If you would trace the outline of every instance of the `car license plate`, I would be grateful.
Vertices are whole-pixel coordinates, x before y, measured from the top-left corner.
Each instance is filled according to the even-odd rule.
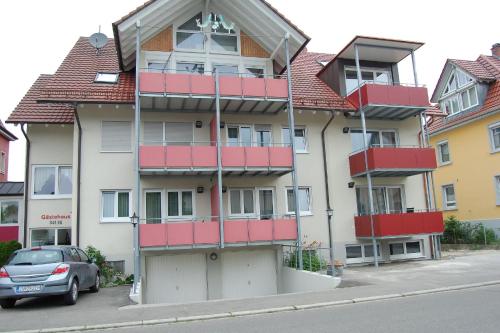
[[[38,292],[42,290],[42,285],[32,285],[30,286],[20,286],[16,287],[16,292],[19,293],[31,293]]]

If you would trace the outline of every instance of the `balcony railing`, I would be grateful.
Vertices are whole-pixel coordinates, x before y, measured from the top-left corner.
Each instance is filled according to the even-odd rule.
[[[373,176],[382,177],[386,177],[409,176],[426,172],[431,171],[437,168],[436,156],[434,148],[426,148],[406,146],[393,146],[389,147],[370,147],[366,152],[368,163],[368,170]],[[354,153],[349,156],[350,173],[352,177],[366,176],[365,151],[363,150]]]
[[[188,173],[193,172],[215,172],[217,167],[217,148],[213,142],[173,143],[146,143],[140,146],[140,167],[143,172],[153,171],[160,172],[169,172],[173,173],[178,172]],[[271,143],[265,146],[223,146],[221,150],[222,154],[222,165],[224,173],[244,173],[275,174],[280,175],[290,172],[292,167],[292,151],[290,145],[286,144],[277,144]]]
[[[365,83],[346,97],[358,110],[360,106],[359,99],[359,94],[361,94],[361,103],[367,118],[382,119],[393,119],[400,120],[408,118],[426,109],[430,106],[427,88],[423,86],[407,85],[400,84],[398,85],[374,83]]]
[[[197,218],[189,220],[147,220],[140,224],[140,244],[142,248],[158,248],[201,247],[217,247],[220,243],[220,238],[218,217]],[[274,216],[267,219],[225,219],[224,224],[224,239],[225,245],[230,246],[269,244],[281,244],[296,241],[297,237],[297,226],[295,218],[288,216]]]
[[[443,214],[439,211],[433,211],[426,210],[420,211],[384,214],[379,214],[373,215],[374,235],[378,238],[431,234],[440,234],[444,232]],[[361,238],[368,238],[372,236],[371,229],[371,221],[369,215],[355,216],[355,225],[356,237]]]

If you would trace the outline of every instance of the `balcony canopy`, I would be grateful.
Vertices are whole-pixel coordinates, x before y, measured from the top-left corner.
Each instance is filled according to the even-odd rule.
[[[113,24],[114,35],[121,69],[127,71],[135,68],[136,28],[136,22],[140,21],[141,27],[141,39],[145,41],[157,34],[160,30],[169,26],[177,19],[185,13],[195,9],[215,11],[222,14],[247,34],[252,36],[252,38],[264,48],[283,69],[286,64],[283,39],[285,35],[289,34],[290,57],[295,57],[305,46],[309,42],[310,38],[288,20],[274,8],[264,0],[247,0],[243,1],[221,0],[151,0]]]

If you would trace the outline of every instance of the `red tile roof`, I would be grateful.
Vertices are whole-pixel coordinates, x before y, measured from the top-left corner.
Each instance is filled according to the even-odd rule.
[[[37,103],[37,99],[39,98],[39,94],[43,87],[50,81],[53,76],[51,75],[40,75],[40,77],[36,80],[7,120],[6,123],[48,123],[69,124],[73,123],[74,114],[72,105],[57,103]]]
[[[471,112],[466,112],[449,117],[435,117],[429,127],[429,130],[432,135],[458,125],[469,122],[495,112],[500,112],[500,59],[490,56],[480,55],[476,61],[456,60],[451,60],[455,64],[479,79],[485,81],[494,81],[489,84],[489,89],[483,105],[478,110]]]
[[[0,135],[2,136],[9,141],[14,141],[18,139],[15,135],[10,132],[4,125],[3,121],[0,120]]]
[[[356,109],[344,99],[338,95],[325,83],[315,75],[324,67],[319,62],[328,62],[335,56],[331,54],[308,52],[304,49],[292,63],[292,86],[294,107],[300,108],[329,109],[352,111]]]
[[[135,97],[135,76],[134,72],[120,72],[116,51],[113,39],[109,39],[106,45],[97,54],[95,48],[88,41],[88,37],[81,37],[69,53],[53,76],[40,91],[39,97],[39,101],[58,102],[88,102],[111,103],[134,103]],[[119,73],[119,79],[117,84],[106,84],[94,82],[97,72]]]

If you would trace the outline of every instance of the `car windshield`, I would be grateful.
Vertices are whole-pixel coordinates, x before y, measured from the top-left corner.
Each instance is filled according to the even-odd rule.
[[[55,263],[63,261],[62,254],[61,250],[32,250],[28,251],[21,251],[13,254],[8,260],[7,265],[39,265]]]

